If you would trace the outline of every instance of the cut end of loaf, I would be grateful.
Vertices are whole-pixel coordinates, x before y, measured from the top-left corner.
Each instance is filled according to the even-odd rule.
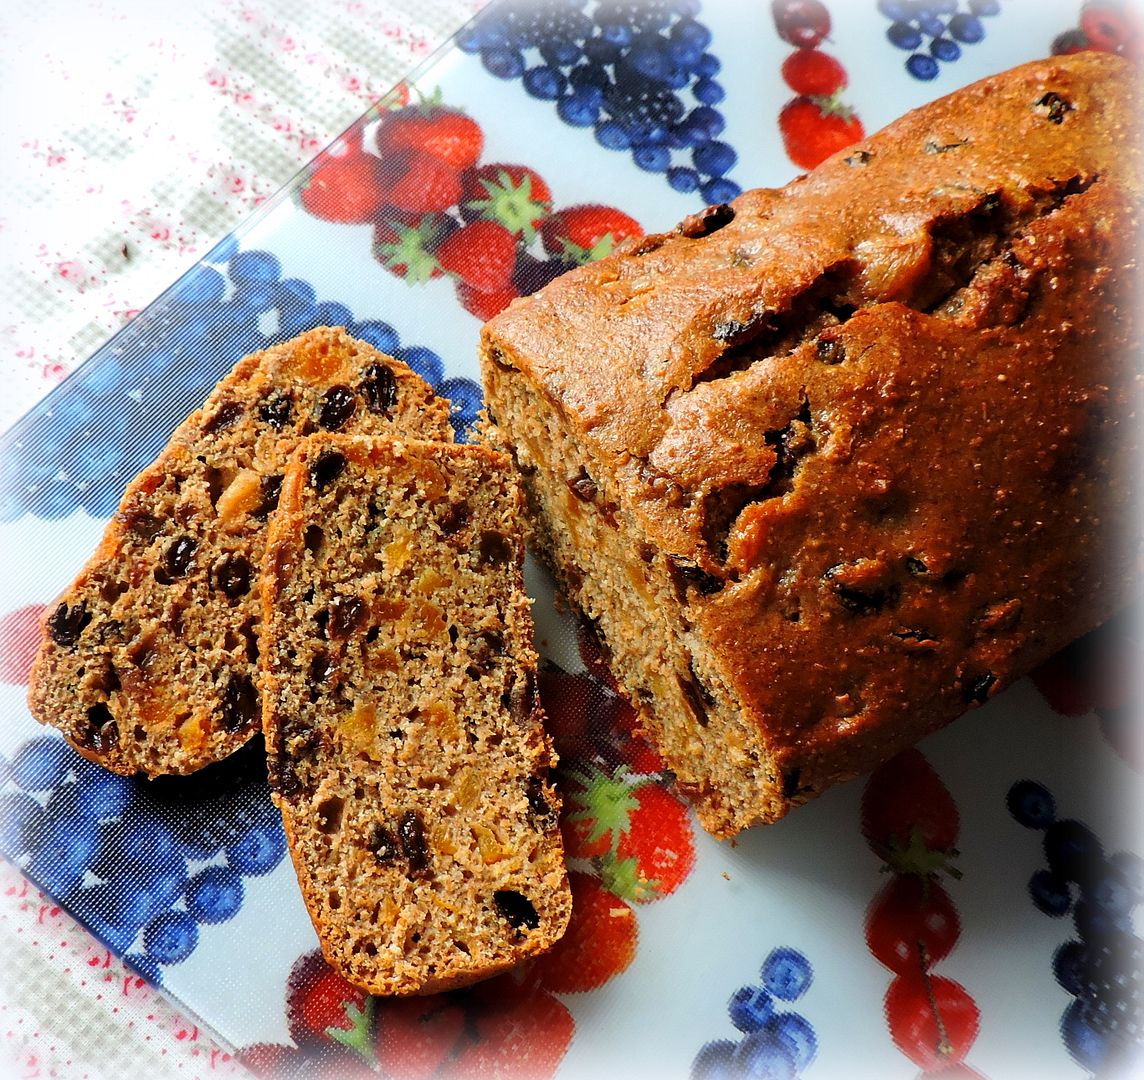
[[[328,959],[356,985],[379,994],[430,992],[483,979],[553,945],[566,928],[570,902],[557,821],[558,801],[547,775],[555,760],[541,723],[529,603],[523,592],[519,492],[506,458],[488,449],[391,440],[315,437],[302,448],[288,472],[271,532],[264,580],[263,694],[270,776],[306,902]]]
[[[57,727],[81,754],[121,774],[187,774],[233,753],[261,728],[256,684],[259,608],[257,589],[268,517],[276,506],[286,462],[298,440],[313,431],[406,432],[451,441],[447,405],[409,367],[336,328],[321,328],[242,360],[174,434],[163,454],[131,483],[98,548],[73,585],[47,610],[42,645],[30,678],[29,705],[36,720]]]

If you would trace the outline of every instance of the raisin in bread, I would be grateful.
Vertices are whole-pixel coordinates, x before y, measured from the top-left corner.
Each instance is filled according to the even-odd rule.
[[[261,728],[255,681],[257,665],[258,583],[268,515],[275,506],[286,462],[294,445],[310,431],[326,429],[381,433],[393,430],[449,440],[448,407],[413,370],[338,329],[321,328],[242,360],[174,434],[166,450],[130,484],[94,555],[45,618],[43,643],[31,675],[29,701],[34,717],[58,728],[81,753],[118,773],[187,774],[236,750]]]
[[[495,317],[482,332],[482,364],[493,442],[513,452],[524,475],[536,542],[572,601],[598,624],[621,682],[709,830],[721,837],[781,815],[836,782],[855,776],[997,692],[1128,602],[1140,589],[1137,449],[1141,394],[1137,217],[1141,194],[1140,94],[1135,72],[1118,57],[1088,52],[1024,65],[920,108],[781,189],[751,191],[564,276]]]
[[[289,465],[271,530],[262,584],[264,608],[261,636],[263,715],[271,787],[282,816],[302,892],[329,962],[359,987],[378,994],[429,992],[484,978],[552,945],[564,932],[571,906],[549,769],[555,763],[538,702],[530,604],[523,590],[522,496],[508,458],[484,447],[347,436],[314,436]]]

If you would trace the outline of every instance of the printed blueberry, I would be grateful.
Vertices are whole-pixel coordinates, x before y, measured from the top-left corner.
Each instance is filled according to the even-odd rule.
[[[725,96],[725,91],[721,84],[713,78],[704,77],[697,80],[692,88],[692,92],[697,101],[709,106],[713,106],[721,102]]]
[[[316,306],[317,301],[315,289],[309,282],[296,278],[287,278],[277,283],[274,290],[274,304],[282,311],[308,310]]]
[[[720,60],[714,54],[706,53],[700,57],[695,66],[695,73],[701,77],[712,77],[716,75],[721,71],[722,65]]]
[[[729,144],[719,141],[710,141],[696,148],[692,155],[693,162],[698,172],[714,177],[721,177],[733,168],[737,160],[737,156],[734,150]]]
[[[684,18],[675,24],[670,31],[670,36],[673,41],[684,42],[698,46],[700,55],[712,41],[711,31],[705,26],[689,18]]]
[[[35,841],[43,826],[45,815],[42,805],[30,796],[21,792],[8,792],[0,795],[0,853],[13,860],[21,858]]]
[[[400,346],[400,340],[397,331],[387,323],[375,320],[367,320],[354,324],[349,331],[356,337],[367,342],[383,353],[391,355]]]
[[[922,13],[917,19],[917,23],[923,34],[932,38],[940,37],[945,32],[945,23],[939,17],[926,13]]]
[[[921,53],[915,53],[906,60],[906,68],[909,74],[919,80],[928,81],[934,79],[938,74],[940,69],[937,61],[931,56]]]
[[[541,45],[539,51],[542,58],[550,67],[561,68],[568,67],[576,63],[582,55],[582,49],[573,41],[551,41]]]
[[[1132,891],[1134,899],[1138,903],[1144,899],[1144,860],[1140,856],[1130,852],[1117,852],[1108,857],[1108,863]]]
[[[561,119],[568,125],[578,127],[590,127],[596,123],[600,110],[600,95],[581,92],[577,90],[561,98],[557,104],[557,112]]]
[[[237,284],[241,282],[259,282],[272,283],[277,281],[281,274],[281,265],[277,257],[268,252],[259,250],[239,251],[228,262],[228,276]]]
[[[1098,873],[1085,889],[1085,899],[1110,916],[1126,915],[1130,913],[1137,903],[1137,896],[1133,887],[1121,874],[1109,860],[1105,864],[1103,871]]]
[[[12,762],[12,774],[15,782],[22,790],[35,792],[45,791],[59,785],[71,769],[73,753],[62,738],[55,736],[43,736],[24,743],[17,751]]]
[[[530,95],[542,100],[557,100],[563,93],[567,82],[566,77],[558,70],[546,65],[540,65],[526,70],[522,79],[522,84]]]
[[[469,24],[457,31],[453,40],[457,47],[463,52],[470,54],[478,54],[485,43],[479,24]]]
[[[437,392],[450,401],[452,414],[462,416],[469,422],[475,419],[484,402],[481,387],[471,379],[460,377],[453,377],[443,381]]]
[[[440,357],[434,351],[422,346],[404,346],[396,349],[392,355],[405,363],[430,384],[435,387],[442,381],[444,373],[444,366]]]
[[[121,816],[132,802],[135,792],[134,782],[129,778],[118,775],[75,754],[74,766],[80,809],[87,816],[100,821]]]
[[[597,123],[595,129],[595,138],[600,145],[611,150],[625,150],[631,147],[632,141],[629,133],[625,126],[615,120],[605,120]]]
[[[1035,906],[1044,913],[1051,916],[1061,916],[1068,912],[1073,902],[1068,882],[1050,870],[1042,868],[1034,872],[1030,879],[1028,887],[1030,895]]]
[[[1091,1021],[1086,1002],[1079,999],[1069,1005],[1062,1016],[1060,1026],[1062,1038],[1069,1053],[1080,1066],[1093,1074],[1102,1075],[1112,1056],[1112,1049],[1108,1036],[1099,1030]]]
[[[685,122],[691,124],[700,126],[704,130],[713,138],[718,136],[725,128],[725,121],[722,115],[715,109],[709,106],[701,105],[692,110],[688,115]]]
[[[738,1075],[733,1065],[736,1043],[727,1039],[710,1041],[700,1049],[692,1065],[688,1080],[733,1080]]]
[[[942,62],[954,62],[961,56],[960,46],[950,38],[938,37],[932,40],[930,44],[931,54],[938,60]]]
[[[315,316],[319,326],[344,327],[353,322],[353,313],[346,305],[332,301],[322,301],[317,306]]]
[[[121,819],[109,822],[102,826],[100,852],[94,870],[104,876],[115,874],[124,866],[144,867],[161,864],[180,854],[180,842],[172,828],[148,809],[133,806]]]
[[[233,868],[221,866],[209,866],[197,873],[188,883],[186,889],[186,904],[188,912],[200,923],[211,924],[222,923],[234,917],[241,908],[244,895],[242,879]]]
[[[774,997],[784,1001],[794,1001],[803,995],[811,984],[813,977],[813,970],[805,955],[796,949],[785,947],[779,947],[772,951],[763,962],[761,973],[764,985]]]
[[[507,80],[518,78],[524,73],[525,63],[523,56],[519,50],[506,46],[493,46],[482,50],[481,55],[482,62],[488,72],[499,78]]]
[[[236,323],[240,322],[250,314],[268,311],[274,306],[276,295],[276,282],[257,279],[239,279],[230,302],[233,307],[227,314],[232,315]],[[215,336],[219,336],[217,324],[212,330]],[[249,310],[247,311],[234,311],[234,308]]]
[[[698,190],[700,185],[700,176],[695,169],[677,166],[668,170],[667,178],[670,185],[673,189],[684,194],[688,194]]]
[[[980,19],[972,14],[958,13],[951,18],[947,28],[951,36],[956,40],[966,44],[975,44],[983,40],[986,31]]]
[[[732,181],[720,177],[705,181],[701,187],[702,196],[708,205],[715,205],[730,202],[741,194],[741,187]]]
[[[169,911],[156,917],[148,923],[143,932],[143,947],[146,955],[159,964],[170,965],[182,962],[193,952],[198,942],[199,933],[196,921],[187,911]]]
[[[1009,790],[1006,801],[1010,814],[1020,824],[1028,828],[1037,829],[1047,828],[1055,819],[1055,802],[1051,793],[1042,785],[1030,780],[1022,780],[1015,783]]]
[[[746,1080],[794,1080],[798,1072],[793,1056],[789,1048],[769,1029],[764,1028],[745,1037],[736,1049],[733,1060],[738,1076]]]
[[[179,298],[194,302],[219,301],[226,291],[226,279],[215,267],[199,265],[175,285],[175,293]]]
[[[632,153],[633,160],[638,167],[645,171],[652,172],[665,172],[669,166],[671,161],[670,151],[664,146],[650,145],[642,145],[634,149]]]
[[[1068,993],[1078,996],[1083,990],[1087,976],[1087,948],[1083,942],[1078,940],[1069,940],[1058,947],[1054,954],[1052,963],[1054,975],[1058,984]]]
[[[884,16],[895,21],[908,21],[913,15],[912,6],[909,0],[878,0],[877,9]]]
[[[989,17],[997,15],[1000,11],[1000,4],[999,0],[969,0],[969,7],[971,12],[976,15],[984,17]]]
[[[912,51],[920,47],[923,41],[923,36],[917,28],[907,22],[894,22],[886,31],[887,38],[894,46],[907,51]]]
[[[1076,904],[1073,915],[1075,928],[1081,939],[1088,943],[1098,943],[1122,934],[1130,933],[1134,926],[1130,915],[1105,911],[1086,898],[1082,898]]]
[[[253,828],[225,848],[227,861],[232,868],[244,876],[261,876],[269,873],[279,865],[286,852],[286,841],[280,821]]]
[[[751,985],[742,987],[733,994],[728,1004],[728,1016],[736,1028],[743,1032],[748,1033],[761,1029],[773,1013],[774,1007],[771,996],[764,987]]]
[[[789,1050],[794,1060],[797,1070],[801,1072],[812,1062],[817,1055],[818,1044],[813,1026],[802,1015],[792,1012],[775,1013],[767,1022],[767,1027],[777,1040]]]
[[[31,838],[31,858],[28,864],[28,876],[46,892],[58,898],[79,884],[99,850],[99,837],[98,826],[88,820],[62,816],[53,818],[45,813],[44,821]]]
[[[1050,869],[1066,880],[1084,883],[1091,880],[1105,861],[1100,842],[1090,829],[1081,822],[1071,819],[1057,820],[1046,828],[1044,838],[1044,852]]]

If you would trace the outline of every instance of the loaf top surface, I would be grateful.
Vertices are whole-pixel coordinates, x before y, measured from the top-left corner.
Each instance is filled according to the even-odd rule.
[[[1136,261],[1142,158],[1137,137],[1139,89],[1129,65],[1115,57],[1085,53],[1024,65],[915,111],[782,189],[755,191],[684,221],[675,232],[646,237],[512,305],[483,330],[483,363],[513,369],[553,406],[583,449],[594,479],[685,572],[689,617],[721,659],[722,677],[798,772],[820,784],[850,772],[841,742],[874,761],[902,730],[906,711],[949,718],[994,694],[1031,663],[1109,616],[1140,580],[1134,553],[1118,541],[1133,520],[1135,435],[1128,427],[1141,406],[1132,359],[1140,346]]]
[[[535,295],[516,301],[485,327],[485,349],[511,354],[511,363],[544,388],[606,452],[649,458],[668,435],[688,393],[736,364],[735,350],[760,335],[777,335],[808,301],[851,309],[892,302],[929,311],[957,286],[960,268],[943,263],[942,234],[969,228],[999,200],[1003,217],[1043,214],[1097,179],[1139,198],[1142,172],[1137,122],[1141,95],[1130,64],[1112,55],[1087,52],[1026,64],[921,107],[783,188],[746,191],[727,210],[713,207],[686,220],[674,231],[626,242],[611,256],[564,275]]]

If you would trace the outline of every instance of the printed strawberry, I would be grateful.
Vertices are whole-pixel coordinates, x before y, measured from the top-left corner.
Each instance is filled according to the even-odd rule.
[[[544,1080],[555,1074],[570,1045],[576,1024],[567,1008],[551,994],[540,991],[531,996],[490,1008],[475,1015],[476,1041],[463,1050],[446,1074],[457,1079],[479,1077],[483,1080]]]
[[[375,226],[372,249],[374,257],[388,270],[411,284],[419,284],[444,274],[434,252],[446,236],[459,227],[451,215],[440,213],[415,214],[388,208],[383,219]]]
[[[393,1080],[423,1080],[433,1074],[452,1054],[465,1027],[464,1011],[456,1001],[442,993],[422,997],[379,999],[376,1010],[376,1039],[377,1061],[383,1073]]]
[[[329,151],[318,158],[299,192],[299,201],[304,210],[316,217],[329,221],[343,223],[361,223],[370,221],[386,200],[382,162],[376,156],[354,150],[346,144],[346,153],[340,156]]]
[[[1087,715],[1094,707],[1114,709],[1132,704],[1137,692],[1134,674],[1138,667],[1138,647],[1134,645],[1131,630],[1114,621],[1073,642],[1031,673],[1031,679],[1050,707],[1059,714],[1073,717]]]
[[[541,236],[544,248],[550,255],[555,255],[576,266],[606,256],[625,238],[643,236],[643,229],[635,219],[615,208],[597,204],[583,204],[564,209],[551,215],[541,226]]]
[[[318,949],[301,956],[294,964],[288,977],[286,1007],[287,1021],[291,1036],[298,1044],[326,1044],[332,1039],[367,1057],[372,1054],[368,1036],[372,1011],[372,1000],[330,967]]]
[[[479,220],[465,225],[446,239],[437,250],[438,262],[444,270],[456,276],[472,288],[485,293],[503,292],[512,288],[512,277],[516,255],[516,243],[512,234],[502,225],[493,221]]]
[[[686,807],[661,785],[649,779],[630,780],[623,765],[611,777],[588,765],[571,773],[573,785],[566,796],[565,828],[570,841],[583,857],[598,856],[602,883],[617,896],[639,903],[651,902],[676,890],[693,868],[695,856],[691,821]]]
[[[635,774],[655,774],[662,773],[666,766],[659,753],[646,737],[640,725],[638,715],[628,702],[617,695],[613,695],[615,703],[614,714],[614,728],[616,735],[616,750],[621,761],[626,762]]]
[[[432,102],[395,111],[383,118],[377,129],[377,149],[383,158],[410,151],[417,151],[433,158],[458,174],[463,170],[472,167],[480,158],[484,140],[482,130],[477,122],[462,112]]]
[[[465,172],[462,177],[461,215],[466,220],[487,219],[501,224],[514,236],[522,239],[526,245],[535,238],[540,222],[552,212],[552,195],[546,183],[535,171],[523,165],[505,164],[487,164]]]
[[[394,156],[383,163],[385,179],[384,201],[401,210],[417,213],[439,212],[447,210],[456,205],[461,193],[460,175],[456,169],[432,155],[414,149]]]
[[[790,160],[801,168],[811,170],[834,153],[864,138],[864,127],[853,111],[841,103],[836,96],[800,96],[787,103],[780,112],[779,125],[784,147]]]
[[[787,57],[781,68],[782,77],[796,94],[810,97],[817,96],[828,97],[835,94],[847,85],[847,77],[845,69],[837,59],[817,49],[798,49]]]
[[[588,697],[592,682],[586,675],[569,673],[547,666],[538,672],[539,695],[546,715],[546,730],[552,739],[559,758],[563,761],[586,759],[591,752],[588,730]]]
[[[34,604],[19,608],[4,615],[0,620],[0,682],[23,685],[27,683],[30,670],[40,643],[40,624],[45,608],[43,604]]]
[[[952,796],[923,754],[914,747],[900,753],[877,769],[868,779],[862,796],[861,811],[862,832],[872,850],[896,873],[927,876],[944,872],[957,879],[961,873],[952,863],[958,853],[956,847],[960,824],[957,808]]]
[[[586,992],[597,988],[626,969],[634,958],[638,936],[638,925],[634,912],[629,905],[609,891],[593,876],[575,870],[568,872],[572,898],[572,914],[565,934],[552,950],[537,959],[536,968],[542,985],[556,993]]]
[[[485,292],[477,289],[463,281],[457,281],[456,286],[457,296],[465,309],[484,323],[505,309],[511,301],[520,295],[513,287],[492,292]]]
[[[979,1032],[980,1017],[978,1007],[962,985],[948,978],[922,972],[909,975],[899,975],[891,982],[884,999],[884,1008],[891,1037],[900,1050],[926,1072],[945,1076],[942,1070],[962,1061]]]
[[[1074,656],[1067,648],[1032,671],[1030,677],[1034,685],[1051,709],[1060,715],[1070,717],[1080,717],[1088,714],[1094,706],[1091,694],[1091,688],[1078,667]]]

